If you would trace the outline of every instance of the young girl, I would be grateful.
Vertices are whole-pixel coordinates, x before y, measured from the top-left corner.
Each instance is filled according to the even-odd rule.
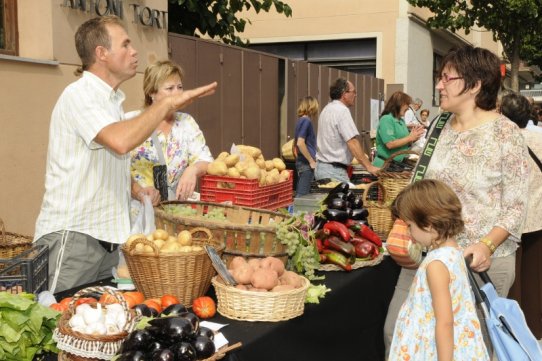
[[[397,197],[392,207],[395,214],[407,223],[412,239],[430,250],[417,271],[407,298],[400,310],[396,324],[388,360],[432,361],[457,360],[465,361],[470,360],[482,361],[490,359],[482,337],[479,320],[476,314],[475,301],[470,288],[463,252],[459,247],[454,238],[465,227],[461,216],[461,203],[453,191],[441,181],[425,179],[407,186]]]

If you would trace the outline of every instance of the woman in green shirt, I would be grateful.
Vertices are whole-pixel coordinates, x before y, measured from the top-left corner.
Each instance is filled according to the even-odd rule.
[[[380,118],[376,136],[376,146],[377,154],[372,164],[381,168],[385,161],[392,154],[399,151],[408,150],[413,142],[419,139],[424,132],[423,126],[416,126],[409,131],[403,119],[404,115],[412,101],[411,97],[405,93],[398,91],[393,93],[386,103]],[[401,162],[406,155],[401,155],[394,158],[394,160]]]

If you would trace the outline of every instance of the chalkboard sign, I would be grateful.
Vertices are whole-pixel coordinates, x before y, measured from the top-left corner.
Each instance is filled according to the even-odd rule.
[[[236,282],[227,269],[225,264],[216,251],[212,246],[204,245],[205,249],[210,258],[215,269],[220,276],[226,284],[234,286],[238,284]]]

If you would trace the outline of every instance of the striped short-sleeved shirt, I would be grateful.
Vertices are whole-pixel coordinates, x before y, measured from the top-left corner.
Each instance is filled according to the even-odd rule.
[[[94,141],[99,131],[108,125],[125,119],[122,106],[125,96],[122,91],[113,89],[101,79],[89,72],[84,72],[82,78],[71,84],[66,88],[58,100],[53,110],[50,127],[45,182],[45,193],[39,216],[36,222],[35,239],[52,232],[63,230],[75,231],[89,235],[97,239],[113,243],[123,243],[128,236],[130,231],[129,209],[130,195],[130,154],[120,155]]]

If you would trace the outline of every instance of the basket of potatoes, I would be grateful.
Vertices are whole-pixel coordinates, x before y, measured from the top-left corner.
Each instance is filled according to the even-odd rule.
[[[217,311],[224,316],[233,319],[247,321],[281,321],[291,319],[303,314],[306,295],[310,283],[308,279],[291,271],[285,270],[284,263],[275,257],[255,258],[247,260],[243,257],[234,257],[229,265],[229,271],[238,285],[227,285],[219,276],[213,277],[212,281],[217,297]]]
[[[158,298],[165,294],[171,294],[175,296],[184,304],[191,304],[194,299],[205,294],[210,286],[212,278],[216,272],[208,255],[204,248],[206,244],[214,247],[220,256],[224,249],[224,244],[219,240],[215,239],[209,229],[202,227],[196,227],[191,229],[182,231],[177,234],[170,234],[161,228],[148,235],[140,234],[132,235],[121,248],[131,277],[137,289],[145,294],[145,298]]]

